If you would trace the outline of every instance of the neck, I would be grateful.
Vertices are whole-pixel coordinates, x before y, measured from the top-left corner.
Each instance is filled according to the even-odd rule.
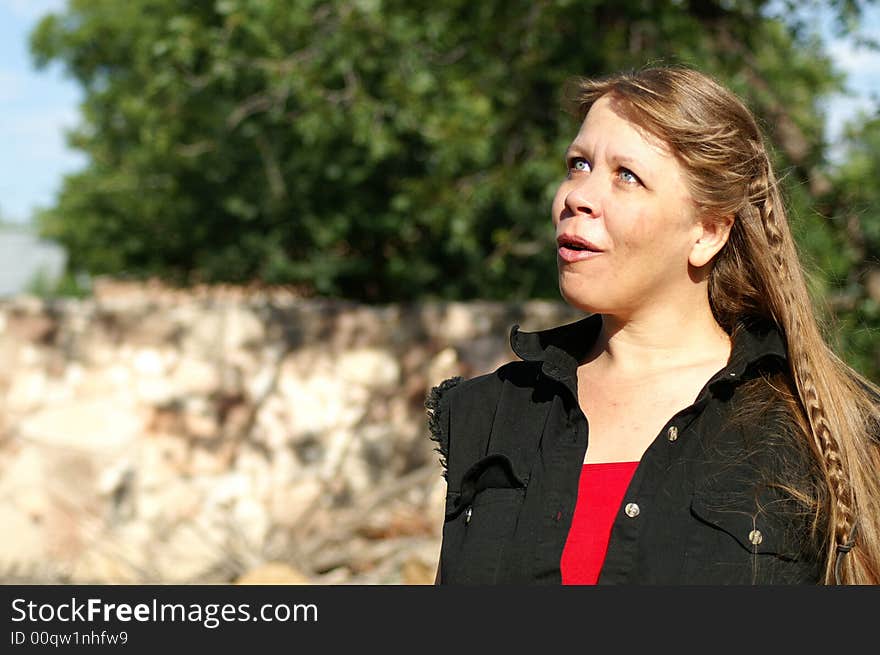
[[[685,308],[679,306],[665,305],[625,317],[611,314],[603,314],[603,325],[590,359],[607,371],[622,375],[635,374],[641,375],[647,372],[667,370],[671,368],[715,362],[722,366],[729,358],[731,346],[730,338],[718,324],[706,299],[704,306]]]

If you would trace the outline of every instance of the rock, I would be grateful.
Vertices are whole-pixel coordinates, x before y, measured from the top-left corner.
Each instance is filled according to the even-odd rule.
[[[167,528],[152,541],[150,548],[152,565],[156,572],[157,580],[167,584],[190,584],[198,582],[207,576],[217,575],[217,571],[226,570],[229,555],[226,550],[227,536],[220,518],[204,512],[195,520]]]
[[[234,584],[241,585],[269,585],[273,584],[284,585],[308,585],[313,583],[309,577],[297,569],[287,564],[280,562],[266,562],[251,569],[235,579]]]
[[[139,376],[158,376],[163,375],[166,371],[166,365],[165,360],[160,351],[154,348],[143,348],[135,351],[132,363],[135,374]]]
[[[216,446],[212,445],[208,447],[191,447],[190,452],[190,457],[185,470],[190,475],[197,477],[223,475],[230,471],[234,457],[234,445],[228,441]]]
[[[309,357],[312,361],[302,361],[301,355],[298,362],[289,357],[282,366],[278,381],[278,393],[290,413],[290,432],[294,438],[303,434],[321,434],[340,428],[354,425],[362,418],[369,393],[365,388],[354,385],[346,385],[337,378],[337,372],[326,357]]]
[[[235,305],[229,305],[226,310],[224,318],[223,335],[223,352],[231,352],[244,348],[258,347],[264,339],[265,335],[264,325],[249,309]]]
[[[0,523],[3,527],[5,537],[0,540],[0,571],[5,583],[11,571],[22,571],[39,578],[39,572],[46,570],[51,559],[47,550],[46,522],[37,520],[25,510],[20,509],[7,502],[0,504]]]
[[[219,388],[221,379],[217,365],[201,358],[184,356],[178,362],[170,377],[168,382],[178,396],[206,395]]]
[[[25,370],[12,377],[9,389],[4,403],[7,411],[23,414],[35,410],[45,403],[45,399],[47,395],[48,380],[44,372],[40,370]]]
[[[277,395],[272,395],[260,407],[256,416],[251,438],[273,450],[277,450],[282,448],[293,439],[292,421],[289,412],[292,407],[290,402]]]
[[[536,302],[517,304],[482,302],[373,306],[333,300],[312,300],[226,288],[168,289],[161,285],[103,282],[95,299],[50,304],[35,298],[0,302],[0,517],[6,538],[0,543],[0,561],[17,566],[15,580],[109,584],[226,582],[243,570],[235,581],[245,584],[350,584],[431,584],[439,552],[446,488],[432,443],[426,437],[424,398],[429,388],[450,376],[480,373],[510,359],[506,333],[514,321],[531,331],[579,317],[562,303]],[[359,503],[389,484],[421,467],[432,467],[436,474],[385,497],[361,517]],[[302,570],[317,571],[310,580]]]
[[[474,312],[467,303],[449,303],[442,319],[446,338],[453,342],[468,340],[481,333],[485,333],[489,329],[491,322],[489,306],[484,307],[487,311]]]
[[[270,528],[270,517],[264,504],[250,495],[244,495],[236,499],[232,511],[232,516],[235,532],[254,552],[259,552],[264,544]]]
[[[217,417],[206,413],[186,413],[183,418],[184,427],[189,436],[201,440],[213,440],[218,438],[222,435],[222,431],[217,421]]]
[[[169,476],[166,482],[161,486],[138,484],[137,489],[135,516],[140,523],[161,526],[171,526],[194,521],[202,510],[204,502],[204,492],[198,489],[194,483],[182,477],[174,477]]]
[[[427,368],[427,380],[431,387],[436,386],[446,379],[459,374],[459,364],[458,355],[455,349],[451,347],[446,347],[436,354],[430,361]]]
[[[350,351],[345,351],[340,354],[336,364],[336,371],[337,379],[344,384],[359,384],[369,388],[387,388],[398,384],[400,376],[400,366],[396,360],[389,352],[372,348],[367,348]]]
[[[436,570],[418,558],[409,558],[403,564],[401,570],[401,583],[405,585],[430,585],[434,583]]]
[[[317,501],[325,491],[324,485],[317,478],[305,478],[298,481],[278,486],[273,490],[270,499],[270,510],[272,522],[277,525],[285,527],[296,527],[310,511],[314,511]]]
[[[59,323],[57,319],[43,312],[41,307],[35,311],[27,312],[14,312],[6,316],[6,331],[14,338],[23,341],[38,344],[47,344],[53,341],[59,328]]]
[[[135,442],[142,433],[145,423],[139,412],[133,407],[127,408],[114,401],[91,400],[87,401],[56,403],[34,413],[21,421],[20,428],[22,435],[37,442],[61,448],[71,448],[82,451],[90,451],[94,456],[104,459],[122,453]]]
[[[433,526],[433,534],[438,538],[441,536],[445,514],[445,507],[447,488],[447,483],[442,477],[442,470],[438,461],[436,479],[430,488],[430,491],[427,498],[426,519],[428,525]]]

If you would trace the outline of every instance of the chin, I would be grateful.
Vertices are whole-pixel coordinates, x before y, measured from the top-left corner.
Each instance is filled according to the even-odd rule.
[[[600,304],[596,304],[598,299],[591,297],[591,294],[585,293],[581,290],[573,289],[571,285],[564,284],[560,276],[559,287],[560,293],[564,301],[571,306],[588,314],[600,313],[604,313],[603,308]]]

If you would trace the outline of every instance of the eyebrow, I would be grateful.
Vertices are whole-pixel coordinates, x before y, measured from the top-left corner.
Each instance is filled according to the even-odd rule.
[[[570,157],[577,154],[580,155],[584,155],[586,154],[583,148],[575,144],[571,144],[564,152],[564,160],[567,162]]]
[[[626,155],[613,154],[611,159],[618,164],[626,166],[633,166],[640,169],[640,171],[647,171],[648,166],[643,162]],[[578,144],[572,143],[566,150],[564,154],[564,160],[567,164],[569,158],[576,155],[586,156],[586,150]]]
[[[649,167],[643,162],[624,155],[625,156],[616,156],[612,157],[612,160],[621,165],[629,167],[633,167],[637,168],[642,172],[647,172]]]

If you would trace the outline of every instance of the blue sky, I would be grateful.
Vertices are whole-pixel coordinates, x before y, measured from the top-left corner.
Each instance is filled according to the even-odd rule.
[[[64,174],[82,167],[85,162],[83,156],[65,147],[64,130],[77,124],[80,91],[74,83],[63,76],[57,67],[37,72],[31,64],[28,48],[27,36],[39,18],[49,11],[62,9],[65,4],[64,0],[0,0],[0,105],[2,112],[0,128],[0,217],[6,220],[20,222],[28,219],[34,206],[50,206]]]
[[[65,147],[64,130],[76,125],[81,94],[77,86],[63,75],[57,66],[38,72],[32,66],[28,50],[27,35],[41,16],[50,11],[58,11],[64,7],[66,0],[0,0],[0,106],[3,112],[0,125],[0,219],[17,222],[27,221],[35,208],[51,205],[64,174],[76,170],[86,164],[82,155]],[[828,104],[829,134],[833,141],[843,123],[859,110],[876,111],[880,98],[880,53],[854,47],[851,42],[829,41],[828,51],[848,77],[853,96],[833,98]],[[874,4],[868,8],[861,30],[880,38],[880,6]],[[818,15],[817,22],[821,26],[824,20]]]

